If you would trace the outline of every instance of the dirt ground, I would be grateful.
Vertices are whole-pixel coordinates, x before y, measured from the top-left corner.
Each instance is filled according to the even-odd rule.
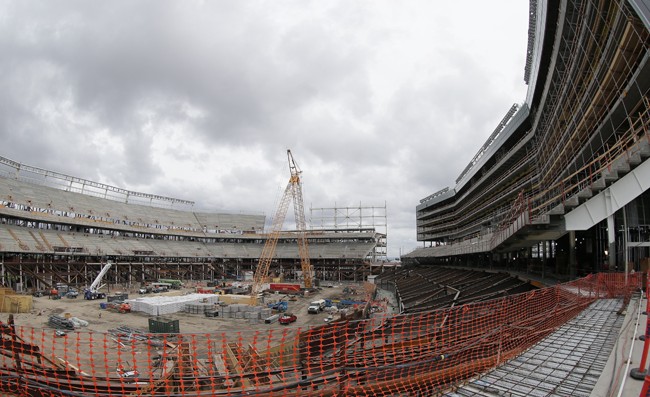
[[[77,328],[75,332],[107,332],[120,326],[126,326],[148,332],[150,315],[141,312],[119,313],[99,308],[101,303],[107,299],[85,300],[81,295],[75,299],[65,298],[54,300],[46,296],[33,298],[34,302],[34,309],[29,313],[22,313],[14,314],[15,325],[37,328],[51,328],[48,323],[49,317],[55,315],[77,317],[88,322],[88,327]],[[322,288],[316,293],[309,296],[299,296],[296,301],[289,301],[289,312],[295,313],[299,320],[290,325],[282,325],[277,322],[270,324],[251,324],[245,319],[233,319],[209,318],[202,315],[181,312],[165,315],[165,319],[179,320],[180,333],[198,333],[202,334],[219,332],[263,330],[306,327],[324,324],[328,314],[324,312],[316,315],[306,313],[310,302],[317,299],[331,298],[335,299],[343,297],[343,286],[335,286],[330,288]],[[189,289],[173,290],[158,294],[139,295],[134,291],[126,291],[131,299],[141,297],[182,295],[195,292],[193,288]],[[266,303],[278,301],[285,295],[270,294],[263,297]],[[6,321],[8,314],[0,314],[0,321]],[[357,289],[361,292],[361,285]],[[351,299],[357,299],[354,295]]]
[[[173,357],[179,352],[167,343],[177,344],[181,339],[191,345],[193,357],[205,368],[213,368],[210,359],[216,357],[225,357],[232,342],[246,349],[251,346],[262,352],[286,345],[290,347],[294,346],[298,332],[313,326],[325,324],[330,313],[309,314],[306,309],[312,301],[325,298],[363,300],[363,285],[354,287],[360,292],[355,295],[344,295],[345,285],[335,285],[331,287],[323,287],[309,296],[299,296],[294,302],[282,294],[264,294],[264,305],[284,299],[288,300],[288,311],[297,315],[297,321],[289,325],[283,325],[278,322],[251,324],[248,319],[221,318],[182,312],[165,315],[166,319],[179,320],[180,335],[157,336],[148,340],[133,339],[121,331],[122,326],[148,333],[150,315],[140,312],[122,313],[101,309],[100,305],[108,299],[86,300],[81,296],[73,299],[65,298],[53,300],[46,297],[33,297],[34,307],[30,313],[13,314],[16,330],[20,339],[37,347],[50,362],[64,363],[71,369],[87,376],[116,377],[120,368],[136,370],[145,378],[155,379],[173,361],[163,357]],[[48,323],[49,317],[56,314],[64,317],[68,315],[86,321],[89,325],[67,332],[62,338]],[[195,292],[194,287],[157,294],[140,295],[135,291],[127,291],[130,299],[143,297],[184,295]],[[157,366],[151,357],[162,357],[166,367]],[[0,313],[0,321],[6,322],[10,314]],[[167,340],[164,344],[152,344],[152,340],[159,340]],[[10,360],[4,365],[13,365]],[[120,293],[113,289],[112,294]]]

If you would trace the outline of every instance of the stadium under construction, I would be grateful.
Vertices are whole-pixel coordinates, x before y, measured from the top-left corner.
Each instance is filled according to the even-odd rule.
[[[132,286],[163,279],[181,279],[199,285],[216,280],[250,280],[266,256],[264,277],[295,281],[305,279],[305,251],[300,248],[306,239],[316,290],[319,282],[337,288],[363,285],[363,292],[342,315],[326,317],[324,323],[258,324],[256,311],[237,304],[210,311],[252,321],[234,331],[140,335],[77,331],[63,335],[9,320],[0,336],[0,388],[4,392],[35,396],[254,396],[496,396],[595,396],[638,395],[642,382],[629,385],[626,365],[640,366],[636,338],[641,309],[648,304],[639,291],[644,286],[650,247],[650,216],[645,211],[650,183],[650,6],[645,1],[530,0],[528,53],[523,76],[529,87],[524,103],[514,105],[451,187],[424,197],[414,211],[421,248],[402,256],[402,267],[386,265],[385,207],[370,208],[375,225],[361,220],[364,207],[317,209],[308,231],[297,217],[297,230],[266,232],[264,214],[195,211],[193,202],[125,190],[0,158],[0,280],[15,292],[46,288],[60,283],[79,286],[90,285],[103,270],[109,285]],[[332,307],[330,299],[308,302],[316,313]],[[293,170],[279,213],[283,213],[296,175]],[[263,300],[279,293],[253,289],[252,296]],[[306,303],[295,297],[297,308],[307,313]],[[361,214],[358,222],[349,222],[351,212]],[[264,254],[271,241],[274,255]]]
[[[138,285],[164,278],[180,278],[190,281],[233,279],[243,280],[253,273],[267,238],[264,229],[266,218],[263,214],[223,212],[200,212],[192,210],[194,202],[131,191],[23,164],[0,156],[0,165],[3,171],[0,177],[0,262],[3,266],[0,278],[3,284],[19,291],[48,288],[58,283],[89,285],[107,260],[116,264],[105,278],[115,285]],[[373,222],[385,229],[385,207],[362,207],[354,208],[318,208],[311,210],[318,215],[316,226],[308,235],[310,255],[316,279],[326,281],[363,281],[370,273],[380,271],[386,257],[386,234],[377,230]],[[302,277],[296,231],[284,231],[279,237],[271,275],[284,280],[296,280]],[[337,221],[342,211],[347,213],[345,223]]]

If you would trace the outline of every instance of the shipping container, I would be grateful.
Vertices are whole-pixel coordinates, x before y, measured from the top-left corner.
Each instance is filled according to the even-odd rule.
[[[271,283],[269,287],[271,291],[286,292],[293,293],[297,293],[301,291],[301,287],[300,284],[278,283]]]
[[[149,318],[149,333],[180,333],[179,326],[179,320],[175,320],[167,319],[161,317]]]

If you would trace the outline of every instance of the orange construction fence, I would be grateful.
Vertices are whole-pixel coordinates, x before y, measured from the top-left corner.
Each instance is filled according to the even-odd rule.
[[[51,329],[30,328],[10,323],[1,327],[0,362],[0,391],[23,396],[305,396],[361,396],[434,395],[516,356],[539,341],[579,313],[596,299],[618,297],[627,299],[641,287],[641,274],[596,274],[571,282],[512,296],[424,313],[348,321],[339,321],[311,328],[289,328],[230,333],[115,335],[106,333],[76,332],[58,338]]]

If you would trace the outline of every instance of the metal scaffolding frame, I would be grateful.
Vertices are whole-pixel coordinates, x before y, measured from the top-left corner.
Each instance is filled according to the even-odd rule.
[[[387,213],[387,205],[385,202],[383,206],[367,206],[360,202],[358,206],[339,206],[335,203],[334,207],[310,207],[310,219],[309,223],[312,231],[366,231],[364,232],[372,231],[378,233],[378,243],[373,251],[369,260],[374,261],[387,260],[387,236],[388,232]]]
[[[638,140],[647,138],[648,97],[650,92],[642,73],[647,73],[650,43],[649,32],[626,1],[600,2],[591,0],[563,2],[558,12],[557,29],[549,27],[555,34],[544,38],[553,46],[536,49],[538,55],[544,51],[549,64],[545,77],[540,75],[529,90],[540,94],[530,95],[530,116],[520,123],[516,132],[480,164],[471,163],[475,169],[472,176],[439,199],[421,201],[417,211],[417,236],[419,241],[437,245],[429,248],[440,251],[434,256],[490,251],[523,228],[538,226],[542,229],[558,228],[552,217],[563,214],[588,197],[586,188],[603,188],[617,179],[610,171],[625,159],[639,156]],[[539,238],[552,238],[565,232],[559,231]],[[517,249],[522,245],[501,245],[503,249]],[[531,3],[531,13],[540,10]],[[548,27],[549,21],[535,19]]]

